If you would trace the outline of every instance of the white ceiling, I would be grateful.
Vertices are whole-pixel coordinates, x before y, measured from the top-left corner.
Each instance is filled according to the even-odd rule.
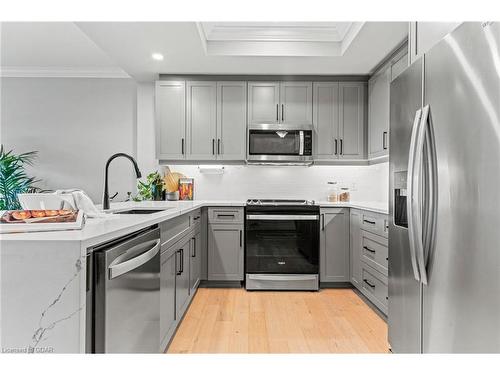
[[[91,40],[72,22],[4,22],[0,24],[1,30],[0,57],[3,74],[7,73],[22,72],[27,75],[45,74],[50,75],[72,75],[76,73],[92,75],[106,74],[112,76],[126,76],[125,72],[120,68]]]
[[[159,73],[176,74],[321,74],[329,75],[369,74],[379,62],[407,37],[407,22],[376,22],[354,23],[344,22],[292,23],[266,23],[274,33],[288,29],[281,38],[297,42],[320,43],[314,46],[306,43],[307,48],[300,47],[301,56],[284,56],[246,56],[210,55],[200,34],[200,24],[193,22],[83,22],[65,23],[1,23],[1,56],[2,74],[12,72],[20,74],[41,71],[48,75],[71,74],[86,76],[99,75],[122,76],[126,73],[139,81],[150,81],[156,79]],[[209,38],[243,39],[251,38],[273,40],[272,32],[266,35],[263,23],[249,23],[242,25],[232,22],[224,23],[227,29],[238,31],[238,35],[221,34],[221,23],[206,24],[208,31],[220,30]],[[362,25],[340,56],[328,56],[328,43],[345,42],[353,24]],[[155,61],[150,57],[153,52],[163,53],[164,61]],[[325,52],[318,53],[322,42]],[[241,26],[247,26],[247,36]],[[253,32],[248,34],[249,25]]]

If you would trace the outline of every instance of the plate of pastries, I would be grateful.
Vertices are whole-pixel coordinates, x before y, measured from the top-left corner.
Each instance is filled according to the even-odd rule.
[[[60,209],[62,210],[14,210],[5,212],[0,219],[1,223],[7,224],[24,223],[22,224],[33,223],[55,223],[76,222],[78,215],[78,210]]]

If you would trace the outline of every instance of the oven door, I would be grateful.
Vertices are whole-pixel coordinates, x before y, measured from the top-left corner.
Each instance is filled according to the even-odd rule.
[[[247,213],[246,218],[246,274],[318,274],[319,264],[319,214],[312,214],[296,213],[292,214],[274,213]]]

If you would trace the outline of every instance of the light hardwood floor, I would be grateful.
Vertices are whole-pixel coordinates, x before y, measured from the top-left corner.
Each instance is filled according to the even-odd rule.
[[[242,289],[200,288],[197,293],[169,348],[168,353],[370,353],[388,353],[387,335],[387,324],[351,289],[325,289],[318,292],[248,292]]]

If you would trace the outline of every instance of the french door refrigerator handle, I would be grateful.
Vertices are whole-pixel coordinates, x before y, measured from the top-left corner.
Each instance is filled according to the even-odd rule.
[[[407,203],[408,228],[409,238],[410,256],[414,277],[418,281],[420,281],[420,276],[416,257],[415,242],[413,204],[414,164],[415,160],[416,140],[421,118],[422,110],[418,109],[415,114],[413,124],[409,151],[407,175],[407,195],[406,199]]]
[[[146,263],[153,258],[158,252],[160,248],[160,239],[149,241],[145,244],[149,245],[153,245],[149,249],[137,256],[124,262],[120,262],[115,264],[111,264],[108,268],[109,276],[109,281],[132,270],[137,268]],[[143,243],[130,248],[127,252],[135,251],[139,248],[146,245]],[[119,256],[116,260],[120,260]]]

